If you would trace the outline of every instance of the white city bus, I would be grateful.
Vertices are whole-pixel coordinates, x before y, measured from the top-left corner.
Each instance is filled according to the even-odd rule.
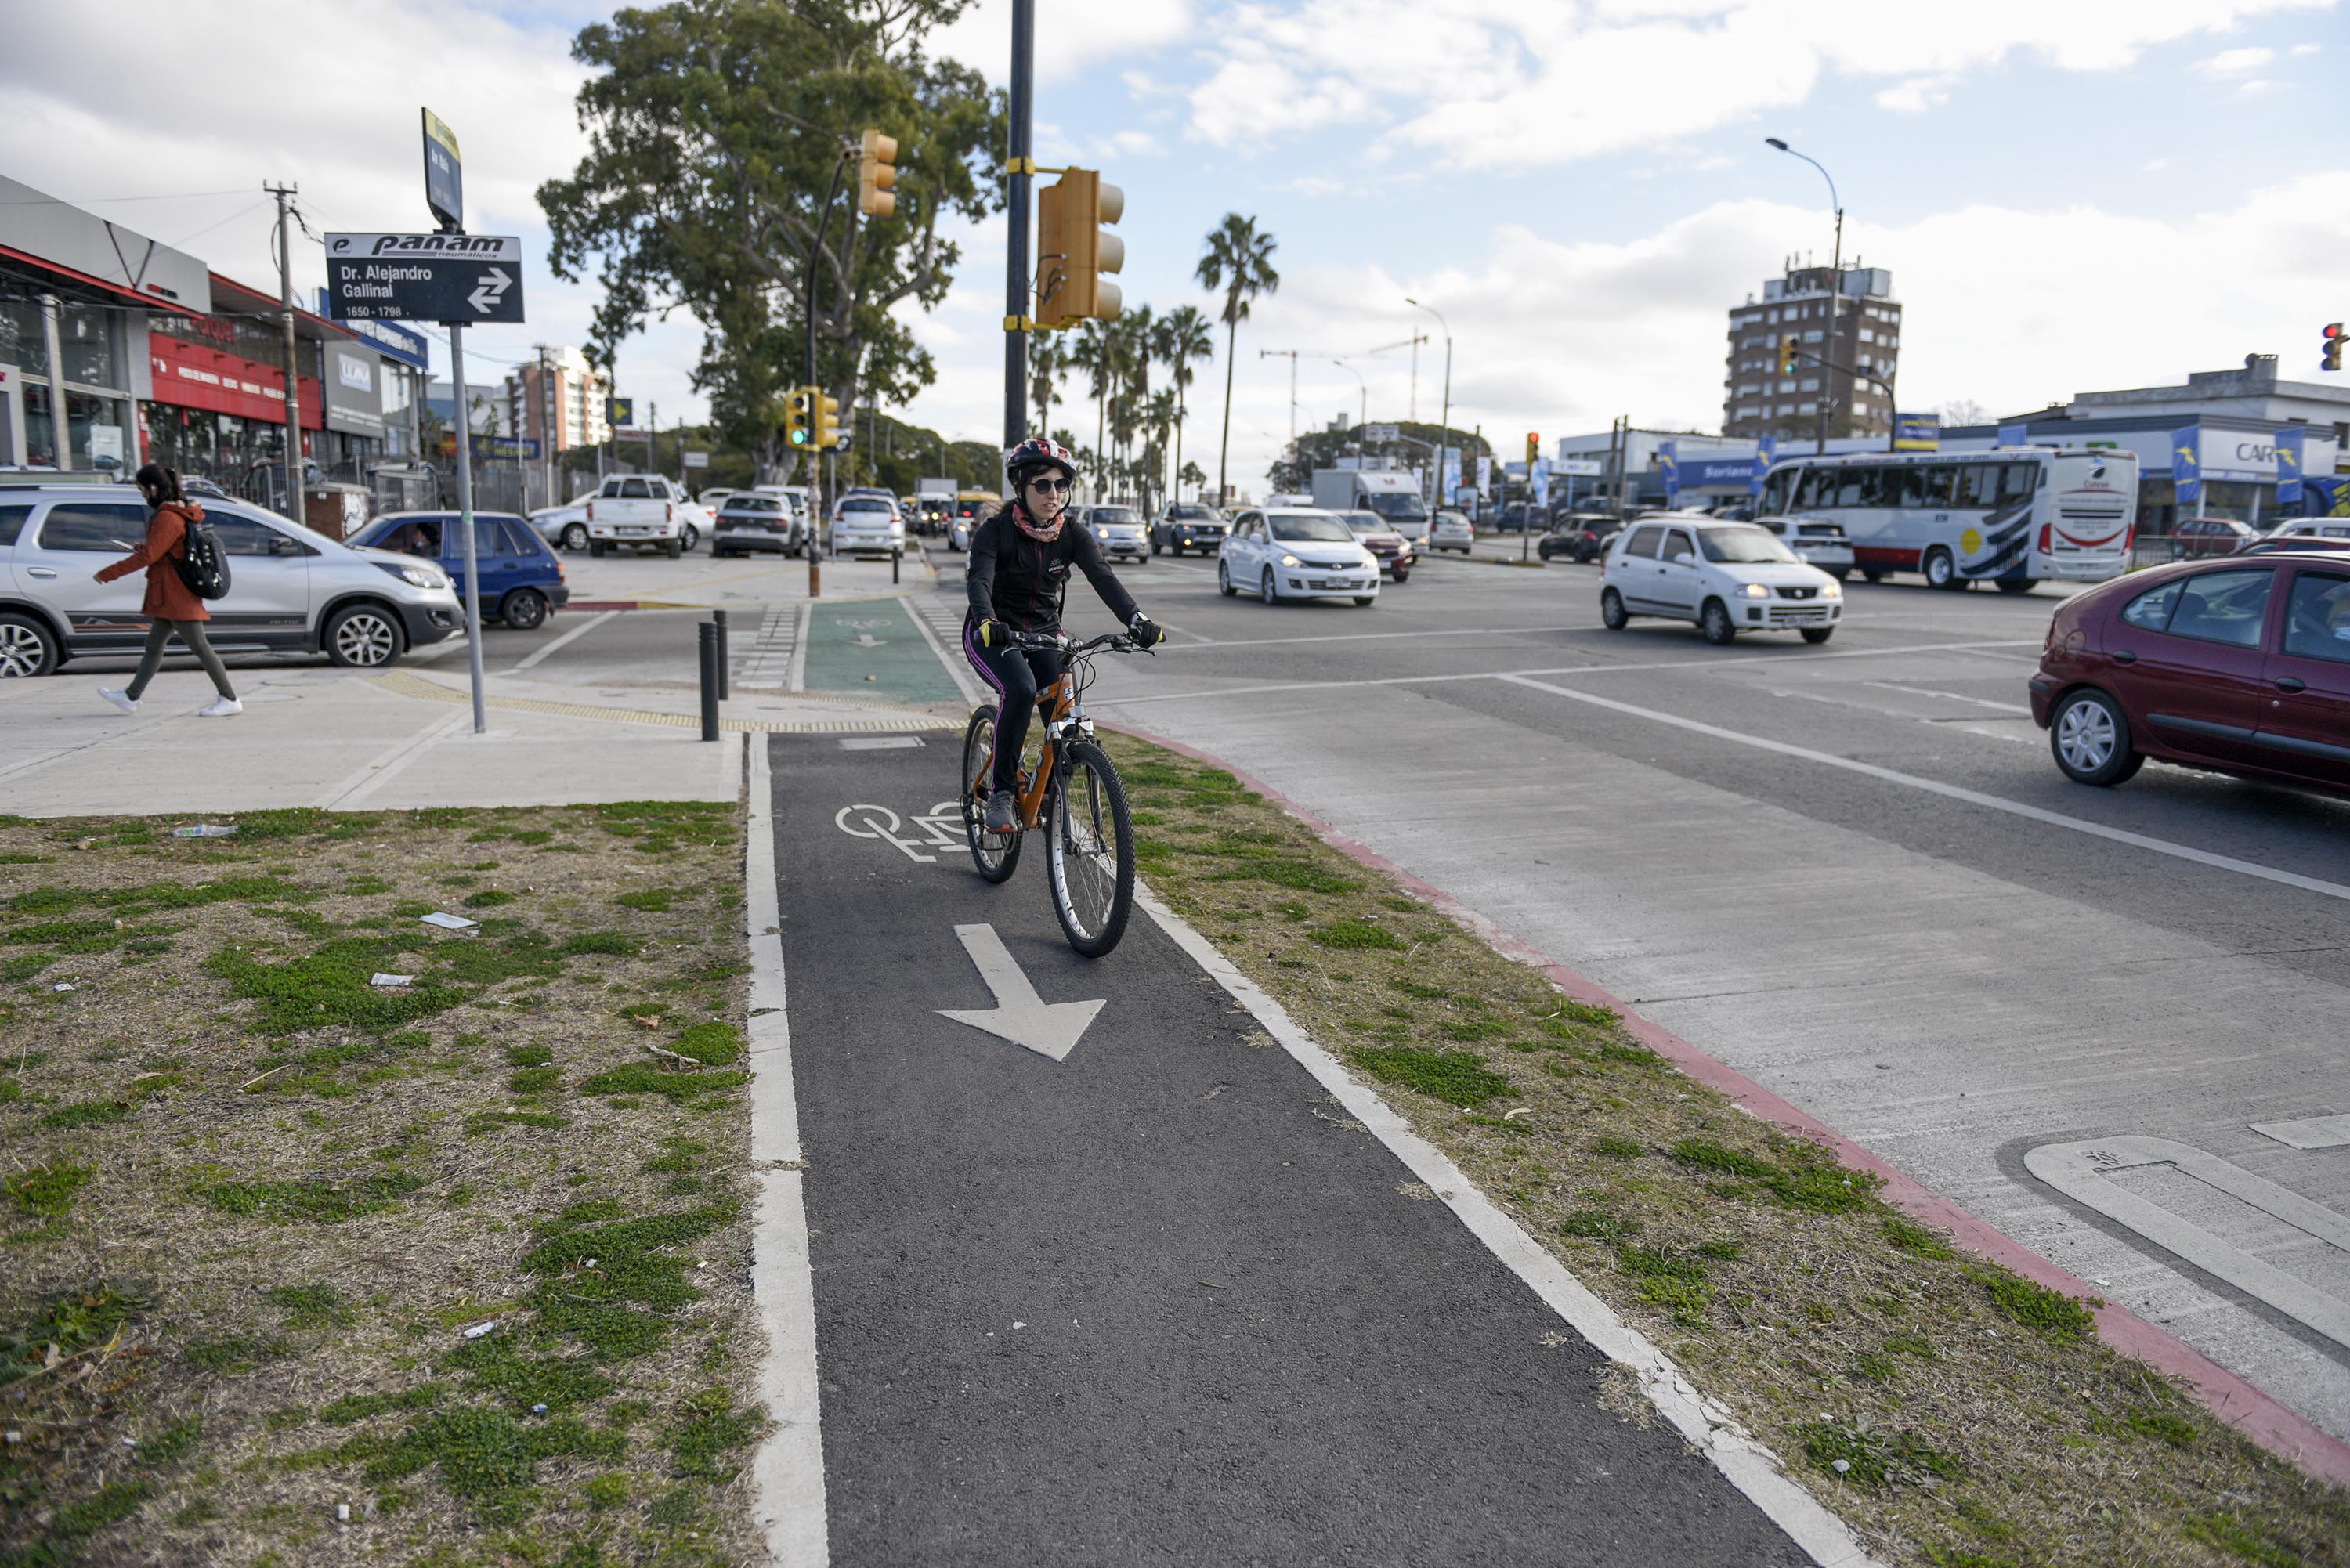
[[[1760,514],[1822,518],[1839,524],[1851,546],[1856,568],[1872,582],[1895,570],[1920,572],[1934,587],[1963,588],[1975,580],[1991,580],[2005,592],[2025,592],[2040,580],[2097,582],[2120,574],[2129,563],[2137,505],[2137,458],[2128,451],[2004,448],[1981,453],[1858,453],[1789,459],[1773,465],[1765,481]]]

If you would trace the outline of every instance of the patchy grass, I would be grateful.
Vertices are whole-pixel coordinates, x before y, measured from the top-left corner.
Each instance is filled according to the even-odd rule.
[[[122,1562],[524,1563],[725,1565],[757,1555],[741,1457],[765,1422],[749,1390],[746,1193],[739,815],[732,806],[620,805],[553,810],[244,814],[232,839],[172,840],[177,820],[0,821],[0,1410],[16,1438],[0,1450],[0,1565],[36,1568]],[[457,907],[482,921],[467,935],[420,926],[418,915]],[[651,1031],[614,1010],[622,1000],[657,995]],[[490,842],[529,850],[507,871],[480,857]],[[648,1040],[691,1060],[648,1068]],[[408,987],[374,986],[378,971],[414,976]]]
[[[2259,1450],[2147,1368],[2099,1343],[2086,1307],[1971,1257],[1884,1203],[1877,1179],[1745,1115],[1634,1040],[1610,1009],[1576,1001],[1344,855],[1222,772],[1122,735],[1108,738],[1146,830],[1137,846],[1153,889],[1201,930],[1592,1289],[1669,1350],[1693,1382],[1761,1437],[1888,1563],[2003,1568],[2137,1563],[2199,1567],[2350,1563],[2350,1498]],[[1649,1416],[1646,1402],[1604,1395],[1603,1404],[1635,1421]]]

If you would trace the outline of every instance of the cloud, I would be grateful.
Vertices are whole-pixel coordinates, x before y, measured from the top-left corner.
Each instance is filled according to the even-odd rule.
[[[2262,67],[2272,63],[2276,57],[2275,50],[2266,47],[2249,47],[2225,50],[2196,62],[2197,68],[2216,75],[2237,74]]]
[[[1121,0],[1116,5],[1100,5],[1092,0],[1038,0],[1035,19],[1035,72],[1040,88],[1072,82],[1114,60],[1147,53],[1192,35],[1196,25],[1192,0]],[[925,47],[932,56],[954,57],[981,71],[992,82],[1003,86],[1010,78],[1011,0],[980,0],[953,23],[932,35]],[[1052,95],[1039,91],[1039,104],[1047,102]]]
[[[1939,104],[1963,75],[2024,56],[2064,70],[2113,70],[2130,65],[2148,47],[2280,12],[2326,7],[2322,0],[1976,0],[1960,26],[1945,7],[1887,11],[1868,0],[1612,0],[1598,5],[1565,5],[1555,0],[1233,0],[1203,28],[1215,41],[1201,52],[1208,73],[1191,92],[1192,137],[1226,147],[1339,124],[1364,126],[1374,159],[1421,149],[1483,167],[1528,168],[1686,138],[1804,102],[1827,74],[1888,78],[1877,99],[1887,110],[1917,113]],[[1448,57],[1478,65],[1447,73],[1441,92],[1429,92],[1430,40],[1441,38]]]
[[[2323,46],[2314,42],[2304,42],[2291,46],[2290,54],[2295,57],[2302,57],[2320,53]]]
[[[2272,80],[2262,78],[2254,78],[2241,83],[2236,90],[2239,97],[2251,97],[2263,95],[2274,89],[2279,84]]]

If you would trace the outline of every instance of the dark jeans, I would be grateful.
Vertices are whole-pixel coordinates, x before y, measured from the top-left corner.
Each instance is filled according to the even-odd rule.
[[[224,666],[208,642],[203,622],[155,619],[151,622],[138,670],[124,694],[132,701],[138,701],[160,668],[168,639],[176,632],[184,645],[196,656],[222,698],[233,701],[236,698]]]
[[[978,643],[975,623],[965,625],[964,650],[996,696],[999,711],[996,725],[993,789],[1008,792],[1015,787],[1019,760],[1038,693],[1060,677],[1063,660],[1057,650],[1016,648],[984,649]]]

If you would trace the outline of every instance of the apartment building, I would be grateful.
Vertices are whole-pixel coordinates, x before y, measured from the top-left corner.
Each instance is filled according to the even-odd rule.
[[[1724,436],[1804,439],[1816,436],[1824,404],[1830,437],[1886,437],[1891,429],[1902,329],[1902,306],[1893,297],[1890,270],[1854,265],[1838,273],[1828,267],[1799,265],[1791,257],[1781,277],[1764,282],[1762,294],[1730,310],[1722,427]],[[1798,357],[1793,372],[1783,374],[1779,355],[1782,339],[1795,337]]]

